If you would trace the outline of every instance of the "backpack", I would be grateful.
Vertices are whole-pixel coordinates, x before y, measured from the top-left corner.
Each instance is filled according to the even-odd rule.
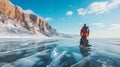
[[[84,27],[84,33],[88,32],[88,27]]]

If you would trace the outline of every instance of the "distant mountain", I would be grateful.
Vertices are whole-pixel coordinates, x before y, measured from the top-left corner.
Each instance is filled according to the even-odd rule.
[[[69,34],[59,33],[60,38],[61,37],[68,38],[80,38],[80,35],[74,34]]]
[[[17,35],[40,35],[49,36],[58,35],[58,31],[57,33],[56,29],[54,29],[42,18],[36,15],[27,13],[21,8],[18,6],[14,5],[8,0],[0,0],[0,36],[9,35],[11,36],[14,35],[12,36]]]

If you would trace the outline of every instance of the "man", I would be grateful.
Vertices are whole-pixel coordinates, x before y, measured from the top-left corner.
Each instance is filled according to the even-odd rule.
[[[81,28],[80,33],[81,38],[80,45],[83,45],[85,47],[90,46],[88,43],[87,37],[88,37],[90,32],[89,28],[85,23],[84,26]]]

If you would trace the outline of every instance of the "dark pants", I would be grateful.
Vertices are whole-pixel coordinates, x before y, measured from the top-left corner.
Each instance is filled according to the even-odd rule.
[[[84,47],[88,46],[88,42],[87,37],[83,36],[82,36],[80,40],[80,45],[83,45]]]

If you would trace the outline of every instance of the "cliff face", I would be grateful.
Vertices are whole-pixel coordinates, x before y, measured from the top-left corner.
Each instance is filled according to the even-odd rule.
[[[39,33],[41,33],[48,36],[54,35],[58,35],[57,31],[55,29],[51,28],[51,27],[44,19],[37,16],[33,14],[29,14],[25,12],[24,11],[23,9],[18,6],[13,5],[10,1],[9,3],[9,0],[0,0],[0,15],[4,15],[4,16],[9,18],[10,19],[16,20],[17,26],[18,24],[20,28],[24,28],[31,32],[39,35]]]

